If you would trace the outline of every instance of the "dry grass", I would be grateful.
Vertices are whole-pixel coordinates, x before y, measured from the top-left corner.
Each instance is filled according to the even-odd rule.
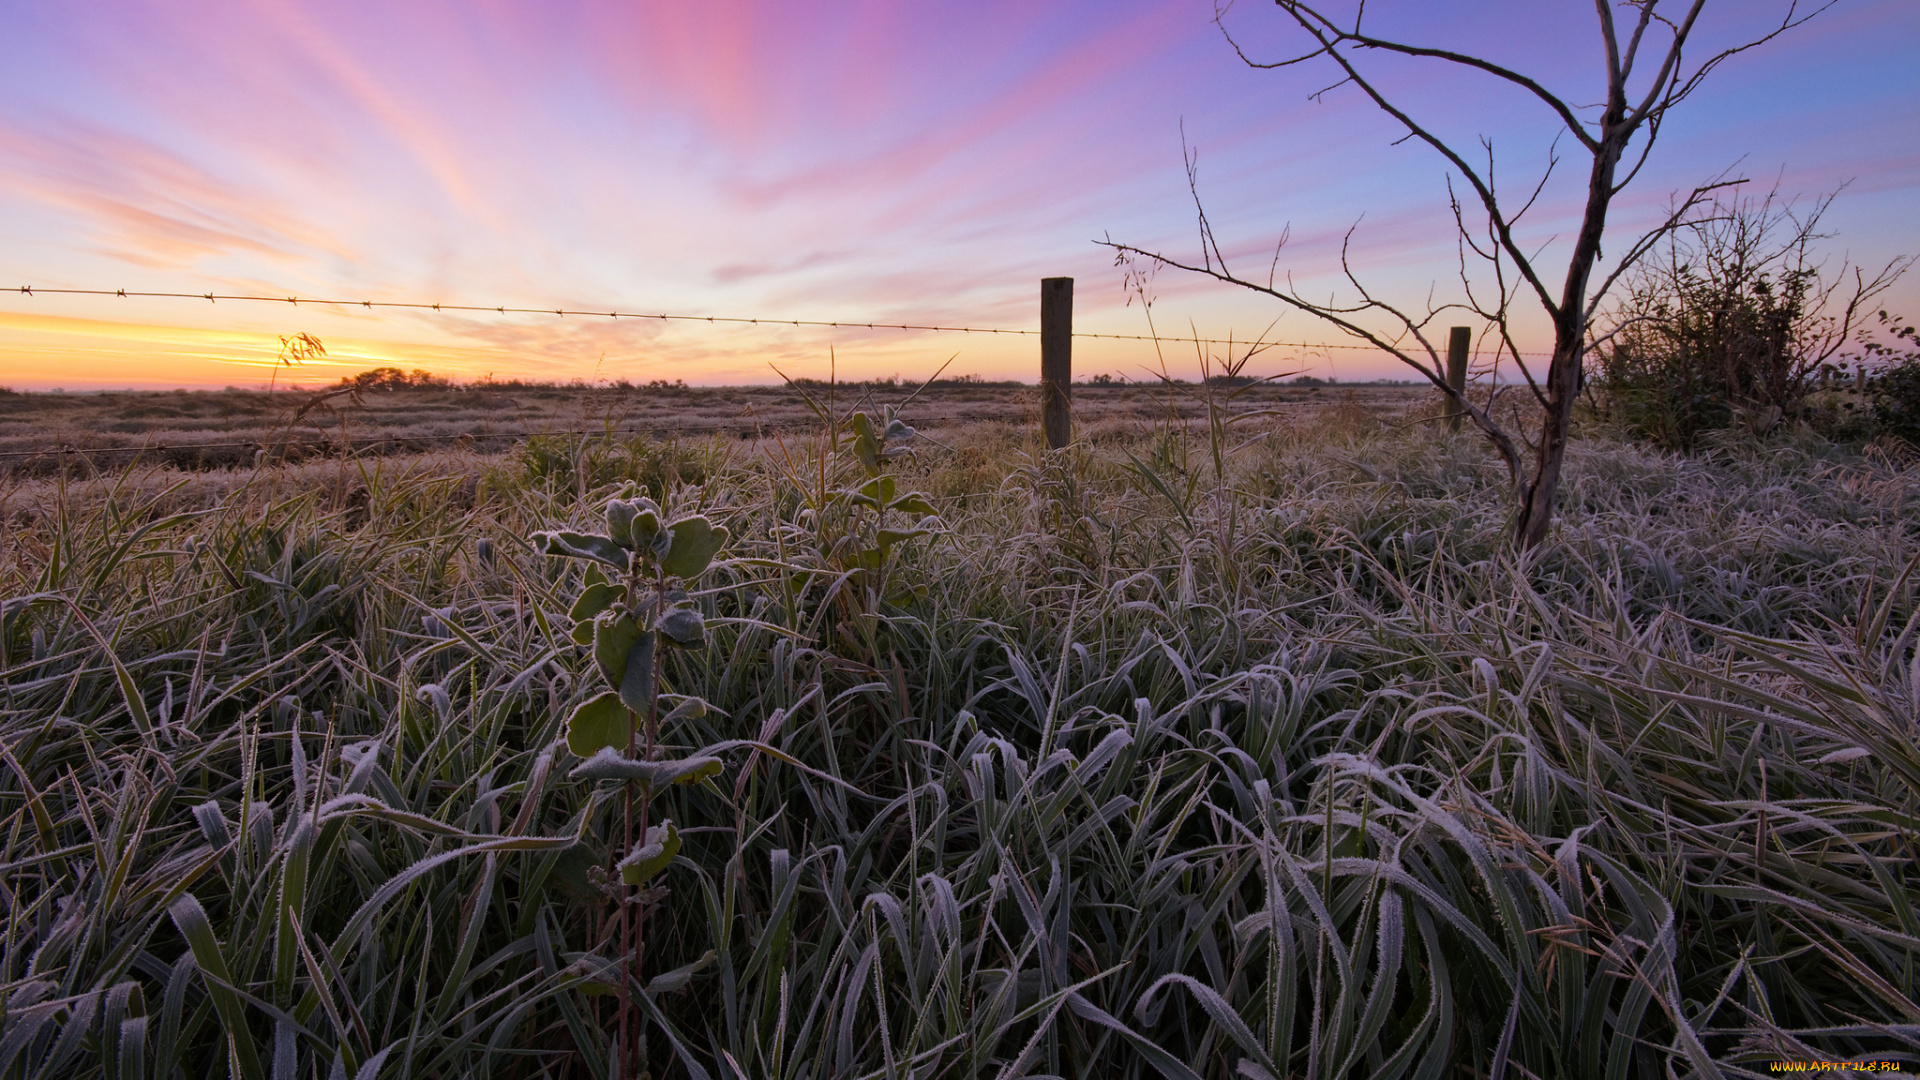
[[[753,441],[810,430],[815,420],[801,394],[787,387],[651,388],[474,385],[456,388],[366,392],[356,401],[340,397],[300,414],[313,395],[290,392],[134,392],[86,394],[0,394],[0,473],[83,476],[95,471],[116,474],[135,460],[189,470],[251,466],[262,449],[279,458],[341,457],[343,445],[353,447],[353,456],[411,456],[457,442],[482,454],[500,453],[528,434],[562,431],[644,433],[658,437],[722,435]],[[943,383],[926,388],[915,404],[919,426],[935,436],[982,424],[1032,427],[1038,422],[1038,390],[1032,387]],[[1098,440],[1138,430],[1139,424],[1173,414],[1192,420],[1204,410],[1192,397],[1146,385],[1077,386],[1076,419],[1084,436]],[[1399,387],[1274,387],[1256,389],[1239,400],[1239,407],[1313,413],[1339,400],[1396,411],[1432,398],[1431,392]],[[842,406],[866,398],[899,399],[906,390],[848,386],[837,391]]]

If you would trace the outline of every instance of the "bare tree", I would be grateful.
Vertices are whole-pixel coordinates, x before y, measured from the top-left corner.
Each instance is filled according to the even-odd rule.
[[[1244,63],[1271,70],[1316,62],[1334,64],[1342,78],[1327,90],[1351,84],[1406,130],[1405,138],[1424,143],[1443,157],[1451,169],[1447,189],[1458,237],[1465,303],[1414,310],[1376,297],[1355,275],[1343,245],[1342,271],[1358,297],[1349,303],[1312,300],[1278,278],[1279,247],[1264,285],[1230,269],[1200,205],[1194,155],[1187,155],[1188,178],[1200,213],[1201,261],[1195,262],[1108,241],[1122,260],[1137,256],[1266,294],[1378,347],[1418,370],[1465,411],[1505,461],[1518,506],[1513,538],[1522,549],[1539,545],[1548,534],[1592,320],[1611,286],[1663,237],[1700,219],[1719,189],[1743,182],[1723,174],[1676,198],[1666,219],[1623,248],[1604,280],[1592,283],[1611,203],[1644,166],[1668,112],[1689,97],[1719,65],[1802,24],[1838,0],[1802,12],[1799,0],[1789,0],[1781,17],[1745,40],[1690,62],[1685,49],[1708,0],[1594,0],[1605,58],[1605,85],[1596,105],[1581,106],[1551,91],[1539,80],[1478,56],[1375,36],[1365,28],[1365,0],[1355,0],[1349,17],[1336,18],[1326,3],[1275,0],[1275,5],[1308,40],[1303,50],[1272,61],[1257,59],[1227,30],[1224,19],[1232,0],[1217,0],[1215,20]],[[1360,64],[1368,52],[1433,61],[1491,76],[1545,105],[1565,128],[1539,180],[1510,202],[1495,184],[1492,142],[1483,137],[1472,159],[1387,95]],[[1511,359],[1537,407],[1534,430],[1512,430],[1495,415],[1498,385],[1480,405],[1447,385],[1443,347],[1427,330],[1442,312],[1463,308],[1483,318],[1500,360]],[[1516,235],[1521,220],[1535,204],[1559,160],[1558,146],[1568,137],[1590,159],[1585,207],[1557,289],[1539,250],[1525,250]],[[1531,296],[1554,327],[1554,348],[1543,379],[1536,376],[1512,338],[1514,307]],[[1616,9],[1631,16],[1617,25]]]

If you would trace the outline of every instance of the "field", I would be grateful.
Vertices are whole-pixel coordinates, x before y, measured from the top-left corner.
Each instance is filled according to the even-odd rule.
[[[930,436],[879,470],[938,512],[881,514],[855,496],[870,480],[847,433],[831,433],[787,391],[396,392],[329,421],[356,439],[384,434],[687,427],[674,437],[539,434],[491,443],[394,443],[389,457],[290,450],[285,409],[259,395],[7,396],[0,439],[38,453],[48,440],[251,442],[237,459],[36,457],[0,481],[0,878],[8,913],[0,955],[0,1074],[67,1077],[609,1077],[618,1024],[623,786],[574,774],[567,717],[606,686],[568,619],[589,563],[542,553],[535,531],[606,529],[604,505],[631,481],[672,519],[700,512],[731,536],[679,602],[705,617],[705,646],[663,650],[656,670],[669,702],[704,699],[660,730],[667,757],[717,756],[719,774],[650,791],[682,846],[641,896],[643,968],[628,987],[652,1077],[1764,1077],[1774,1061],[1920,1062],[1920,604],[1920,467],[1792,435],[1673,457],[1590,433],[1575,444],[1553,541],[1523,558],[1509,548],[1506,478],[1481,442],[1417,422],[1433,403],[1414,391],[1264,390],[1218,412],[1131,387],[1075,390],[1085,443],[1051,454],[1035,446],[1028,391],[931,390],[902,414]]]
[[[801,394],[785,386],[728,388],[483,384],[441,389],[363,392],[358,398],[335,397],[302,410],[317,393],[230,390],[69,394],[0,393],[0,470],[44,474],[78,465],[80,454],[109,471],[137,462],[194,470],[254,465],[256,452],[268,448],[277,460],[340,455],[344,446],[360,456],[402,455],[459,444],[481,454],[500,453],[528,434],[562,431],[645,433],[657,436],[724,435],[750,441],[809,431],[818,423]],[[930,435],[982,426],[1036,427],[1039,400],[1034,387],[949,381],[928,386],[915,401],[915,420]],[[1194,420],[1205,408],[1193,398],[1142,383],[1076,387],[1075,415],[1084,436],[1095,439],[1135,432],[1143,423],[1173,415]],[[1269,386],[1246,389],[1235,407],[1314,412],[1335,400],[1394,410],[1432,398],[1432,392],[1396,386]],[[842,407],[869,399],[898,402],[913,388],[856,385],[839,389]],[[828,397],[826,386],[810,391]]]

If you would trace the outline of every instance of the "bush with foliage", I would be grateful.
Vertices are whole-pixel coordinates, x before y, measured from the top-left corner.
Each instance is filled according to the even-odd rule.
[[[1831,273],[1814,246],[1830,236],[1816,229],[1833,196],[1820,199],[1804,214],[1767,198],[1721,204],[1711,216],[1673,235],[1664,250],[1629,275],[1626,292],[1590,352],[1587,389],[1597,415],[1633,436],[1670,449],[1691,450],[1705,433],[1742,425],[1759,434],[1785,421],[1810,422],[1832,434],[1846,434],[1821,421],[1827,415],[1811,401],[1820,373],[1853,339],[1874,300],[1912,265],[1909,257],[1895,258],[1872,277],[1844,263]]]
[[[1862,354],[1885,365],[1867,380],[1867,397],[1870,408],[1868,422],[1874,435],[1897,437],[1915,448],[1920,448],[1920,328],[1882,310],[1877,320],[1890,341],[1862,340]]]

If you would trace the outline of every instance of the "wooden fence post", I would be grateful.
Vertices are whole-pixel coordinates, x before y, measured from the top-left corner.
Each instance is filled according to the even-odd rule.
[[[1041,279],[1041,387],[1044,435],[1049,449],[1061,449],[1069,443],[1071,435],[1071,352],[1073,279],[1068,276]]]
[[[1465,390],[1471,334],[1470,327],[1451,327],[1447,366],[1447,383],[1455,392],[1463,394]],[[1461,430],[1465,412],[1452,397],[1446,403],[1445,413],[1450,431],[1457,432]]]

